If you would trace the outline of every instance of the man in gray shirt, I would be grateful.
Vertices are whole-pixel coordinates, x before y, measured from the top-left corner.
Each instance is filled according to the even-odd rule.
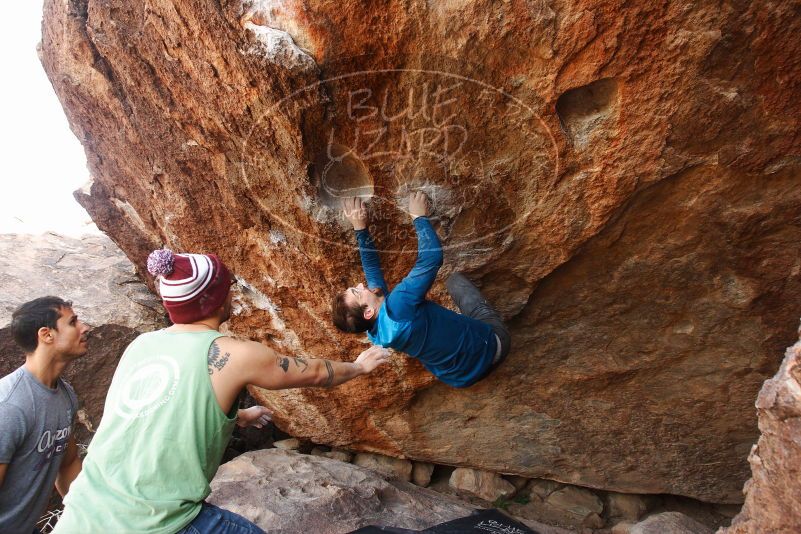
[[[77,406],[77,398],[72,388],[60,376],[70,362],[86,353],[88,329],[73,312],[71,303],[56,297],[42,297],[21,305],[12,315],[11,331],[16,342],[26,354],[26,361],[21,367],[0,380],[0,533],[29,534],[35,531],[36,522],[45,511],[54,483],[61,496],[65,495],[71,483],[80,471],[81,465],[72,431],[72,426]]]

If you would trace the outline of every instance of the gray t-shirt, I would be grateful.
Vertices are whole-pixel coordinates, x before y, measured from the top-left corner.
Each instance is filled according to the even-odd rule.
[[[70,438],[73,420],[77,407],[77,398],[72,388],[59,377],[56,389],[50,389],[40,382],[24,368],[20,367],[0,380],[0,464],[8,464],[4,481],[0,489],[0,532],[31,534],[37,521],[46,509],[62,459]]]

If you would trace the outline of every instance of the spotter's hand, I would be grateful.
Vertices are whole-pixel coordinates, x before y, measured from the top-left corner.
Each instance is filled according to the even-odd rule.
[[[254,406],[249,408],[240,410],[238,411],[236,424],[240,427],[244,428],[250,426],[261,428],[271,421],[272,414],[266,407],[260,406]]]
[[[389,360],[390,354],[388,350],[379,346],[372,346],[361,353],[354,363],[362,368],[363,374],[367,374],[371,372],[380,365],[385,363]]]
[[[366,228],[368,222],[366,205],[360,197],[351,197],[343,199],[343,211],[345,216],[350,222],[355,230],[361,230]]]

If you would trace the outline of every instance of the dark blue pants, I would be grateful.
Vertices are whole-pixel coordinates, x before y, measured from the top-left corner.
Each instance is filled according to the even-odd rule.
[[[499,366],[509,353],[511,345],[511,336],[499,313],[491,306],[474,284],[461,273],[456,272],[450,275],[446,281],[446,289],[462,314],[483,322],[489,325],[497,336],[501,345],[500,355],[493,363],[490,371]]]
[[[192,522],[176,534],[266,534],[263,530],[242,516],[207,503],[203,502],[201,511],[198,515]]]

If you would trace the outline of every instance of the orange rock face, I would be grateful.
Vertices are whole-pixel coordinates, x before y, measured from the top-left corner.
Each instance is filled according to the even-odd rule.
[[[746,455],[758,436],[752,404],[761,384],[780,365],[775,355],[792,339],[801,291],[801,141],[799,135],[801,22],[797,9],[785,3],[771,5],[622,2],[469,1],[386,3],[379,6],[347,1],[157,2],[46,0],[41,58],[76,134],[85,145],[94,182],[76,195],[95,220],[141,269],[150,249],[165,244],[177,250],[215,252],[238,273],[243,285],[231,330],[288,352],[353,360],[366,339],[337,333],[330,323],[329,303],[334,292],[362,279],[352,236],[336,209],[342,195],[370,195],[373,226],[390,286],[401,279],[413,263],[416,244],[402,201],[410,188],[423,188],[431,196],[447,262],[441,272],[466,271],[509,320],[515,347],[502,369],[472,388],[457,391],[437,383],[417,362],[399,355],[377,372],[331,391],[253,392],[276,411],[278,424],[291,434],[335,446],[542,478],[622,492],[679,494],[717,502],[737,502],[748,471]],[[448,305],[443,285],[437,282],[431,298]]]

